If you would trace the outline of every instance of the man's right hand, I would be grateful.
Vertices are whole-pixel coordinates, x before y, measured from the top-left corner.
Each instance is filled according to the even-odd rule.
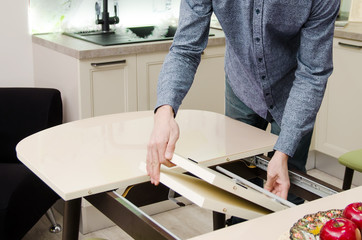
[[[160,169],[161,163],[169,167],[175,166],[170,161],[172,158],[175,148],[176,143],[179,137],[179,128],[177,123],[174,118],[174,113],[172,107],[168,105],[164,105],[158,108],[154,116],[154,125],[153,129],[147,149],[147,171],[150,178],[152,184],[159,185]]]

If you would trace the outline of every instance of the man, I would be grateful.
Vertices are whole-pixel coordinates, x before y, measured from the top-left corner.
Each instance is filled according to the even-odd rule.
[[[332,71],[332,44],[335,19],[338,13],[340,0],[192,0],[181,0],[179,24],[172,46],[166,58],[159,77],[157,104],[154,119],[154,128],[149,142],[147,157],[147,170],[153,184],[158,185],[160,165],[172,166],[171,160],[180,131],[174,118],[182,101],[190,87],[200,60],[200,56],[207,43],[211,13],[215,13],[223,29],[226,39],[225,65],[226,79],[226,115],[262,128],[271,122],[272,132],[280,135],[274,147],[275,152],[268,166],[265,188],[283,198],[287,198],[289,187],[288,166],[304,171],[309,147],[316,116],[324,94],[327,80]]]

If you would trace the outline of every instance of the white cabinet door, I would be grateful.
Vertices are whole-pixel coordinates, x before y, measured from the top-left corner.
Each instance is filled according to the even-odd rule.
[[[167,52],[154,52],[156,53],[140,54],[137,55],[137,71],[138,93],[138,111],[146,110],[150,110],[154,109],[156,103],[157,95],[157,85],[159,73],[160,71]]]
[[[224,58],[225,46],[220,46],[218,47],[209,47],[204,50],[202,57],[201,62],[196,73],[194,82],[190,90],[184,100],[182,104],[181,108],[186,109],[198,109],[210,111],[219,113],[224,114],[225,102],[225,81],[224,62]]]
[[[80,62],[80,73],[81,109],[81,118],[91,117],[109,114],[132,111],[137,111],[137,97],[136,62],[136,55],[124,56],[126,57],[112,58],[94,59]]]
[[[210,47],[206,48],[202,56],[202,60],[195,76],[194,82],[189,92],[183,102],[181,108],[186,109],[197,109],[211,111],[220,113],[224,113],[224,97],[225,85],[224,62],[224,56],[225,46],[219,46],[217,47]],[[154,108],[157,100],[157,86],[158,76],[167,52],[158,52],[160,53],[142,54],[137,55],[138,102],[138,110],[150,110]]]
[[[326,154],[337,158],[346,152],[358,148],[362,148],[362,123],[361,125],[362,114],[362,42],[353,41],[336,38],[334,40],[334,71],[328,82],[327,89],[317,120],[316,127],[316,136],[315,143],[316,150]]]

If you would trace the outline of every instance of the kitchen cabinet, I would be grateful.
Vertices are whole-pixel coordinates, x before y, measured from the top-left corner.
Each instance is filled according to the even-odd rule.
[[[36,87],[53,87],[61,90],[64,107],[64,121],[68,122],[84,118],[127,111],[137,111],[154,109],[156,101],[158,76],[165,57],[172,43],[171,41],[160,41],[117,45],[104,47],[61,34],[54,33],[50,34],[38,34],[32,36],[34,71],[34,81]],[[223,31],[215,29],[210,29],[211,36],[202,56],[202,60],[195,76],[194,84],[184,100],[181,108],[207,110],[222,113],[224,112],[224,63],[225,37]]]
[[[137,87],[136,58],[135,54],[113,57],[106,57],[82,60],[77,59],[37,44],[33,44],[34,72],[35,86],[40,87],[51,87],[59,89],[62,95],[64,112],[64,121],[67,122],[85,118],[108,114],[131,111],[137,111]]]
[[[362,133],[362,126],[361,122],[362,116],[362,109],[361,105],[362,101],[362,42],[349,40],[335,37],[333,49],[334,71],[327,84],[327,88],[323,102],[317,118],[315,131],[315,150],[336,158],[348,151],[355,149],[362,148],[362,143],[361,139]]]
[[[193,85],[185,98],[181,106],[182,109],[198,109],[216,112],[220,113],[224,113],[224,93],[225,85],[224,62],[224,56],[225,46],[213,46],[206,48],[202,55],[202,59],[197,71]],[[159,53],[137,54],[137,68],[138,90],[138,110],[150,110],[154,108],[157,98],[157,86],[158,76],[167,52],[157,52]]]
[[[128,55],[126,56],[86,60],[81,61],[79,66],[80,70],[80,102],[81,114],[80,118],[91,117],[109,114],[133,111],[137,111],[137,94],[136,55]]]
[[[139,54],[137,55],[138,83],[138,110],[142,111],[143,110],[149,110],[153,109],[156,103],[157,93],[157,84],[159,73],[161,69],[164,60],[167,54],[167,51],[162,51],[162,52]]]
[[[53,87],[61,90],[64,106],[65,122],[91,117],[109,114],[132,111],[149,110],[153,109],[156,103],[157,95],[156,91],[159,72],[168,51],[156,51],[148,53],[142,53],[86,59],[78,59],[43,46],[33,43],[34,72],[35,86],[42,87]],[[198,109],[224,113],[224,46],[209,46],[203,53],[201,63],[196,74],[194,83],[183,103],[182,108],[189,109]]]

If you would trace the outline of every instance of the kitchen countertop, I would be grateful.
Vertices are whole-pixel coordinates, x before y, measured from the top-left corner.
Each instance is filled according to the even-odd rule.
[[[173,40],[151,42],[128,44],[109,46],[105,47],[84,41],[58,33],[54,33],[52,34],[45,34],[33,35],[32,38],[33,43],[37,44],[75,58],[81,60],[102,57],[106,57],[123,55],[164,51],[168,51]],[[335,30],[335,37],[358,41],[362,41],[362,22],[349,22],[344,28],[337,27]],[[210,33],[216,34],[214,36],[210,36],[209,39],[208,46],[225,45],[225,37],[222,30],[210,29]]]
[[[335,30],[334,36],[339,38],[343,38],[351,40],[362,41],[362,22],[349,22],[345,27],[341,28],[337,27]]]
[[[81,40],[58,33],[53,33],[49,34],[38,34],[32,36],[32,42],[42,46],[81,60],[103,57],[107,57],[123,55],[155,52],[164,51],[168,51],[171,45],[172,40],[159,41],[139,43],[108,46],[102,46]],[[210,33],[215,35],[209,37],[208,46],[212,46],[225,45],[225,37],[222,30],[210,29]]]

